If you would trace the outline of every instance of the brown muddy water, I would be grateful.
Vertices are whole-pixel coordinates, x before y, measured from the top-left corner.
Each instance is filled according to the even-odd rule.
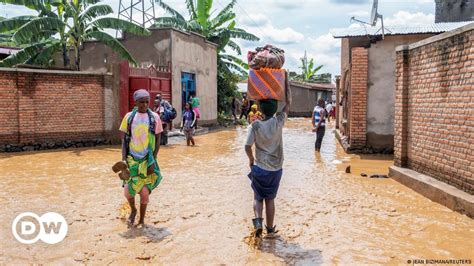
[[[346,155],[336,142],[332,129],[327,130],[321,154],[313,153],[314,133],[310,132],[309,119],[290,119],[284,131],[285,159],[283,177],[276,203],[276,222],[280,237],[273,239],[263,239],[259,246],[249,246],[245,240],[249,236],[252,214],[252,192],[246,175],[249,171],[243,145],[246,134],[245,127],[196,137],[197,147],[186,147],[183,140],[175,139],[174,144],[160,149],[159,162],[165,180],[151,195],[146,228],[127,228],[124,219],[128,211],[119,179],[111,170],[112,163],[120,159],[120,150],[117,146],[0,155],[1,194],[0,229],[0,264],[148,264],[171,264],[190,265],[213,264],[288,264],[307,265],[330,264],[406,264],[409,259],[474,259],[474,221],[431,201],[390,179],[361,177],[359,173],[376,174],[387,174],[392,158],[388,156],[364,156]],[[65,240],[52,246],[41,242],[30,245],[21,244],[14,239],[11,228],[12,221],[19,214],[26,211],[42,214],[51,211],[62,214],[70,226]],[[343,173],[346,165],[351,165],[352,174]]]

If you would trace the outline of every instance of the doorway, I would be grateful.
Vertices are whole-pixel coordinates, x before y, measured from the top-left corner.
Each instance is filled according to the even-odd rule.
[[[182,90],[182,110],[186,109],[185,108],[185,104],[188,103],[191,95],[196,95],[196,91],[195,74],[192,73],[182,72],[181,76]]]

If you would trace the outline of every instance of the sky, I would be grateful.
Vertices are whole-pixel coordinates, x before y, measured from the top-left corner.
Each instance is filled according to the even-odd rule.
[[[286,62],[284,68],[299,72],[300,60],[306,50],[309,58],[313,58],[317,65],[323,65],[320,73],[331,73],[335,75],[340,74],[340,39],[333,38],[331,32],[335,29],[359,26],[351,23],[350,18],[354,16],[358,19],[365,21],[369,20],[373,0],[239,0],[233,9],[236,14],[237,26],[254,34],[261,39],[257,42],[237,41],[241,46],[243,54],[241,58],[246,60],[247,51],[252,50],[256,47],[271,44],[285,50]],[[435,4],[433,0],[379,0],[378,13],[384,15],[384,23],[387,28],[394,25],[410,25],[434,23]],[[0,16],[9,17],[35,13],[25,8],[9,5],[0,4]],[[176,9],[183,15],[188,16],[184,0],[164,0],[164,2]],[[228,4],[231,0],[213,0],[213,11],[215,15]],[[119,0],[103,0],[103,2],[111,5],[115,11],[115,17],[118,13]],[[156,17],[168,15],[159,6],[155,4]]]

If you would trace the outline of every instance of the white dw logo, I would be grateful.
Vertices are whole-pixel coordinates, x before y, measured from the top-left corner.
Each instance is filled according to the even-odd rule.
[[[55,244],[61,242],[66,236],[68,229],[68,225],[64,217],[58,213],[52,212],[45,213],[41,217],[34,213],[30,212],[25,212],[18,215],[14,220],[12,226],[12,232],[15,238],[20,242],[24,244],[32,244],[40,240],[48,244]]]

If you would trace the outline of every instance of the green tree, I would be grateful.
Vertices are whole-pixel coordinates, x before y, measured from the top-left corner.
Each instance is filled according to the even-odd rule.
[[[217,79],[218,87],[218,111],[226,111],[230,103],[230,99],[237,94],[237,88],[236,84],[240,80],[240,76],[247,76],[248,65],[239,58],[227,53],[226,48],[235,51],[238,55],[242,54],[240,47],[233,39],[241,39],[251,41],[259,41],[258,37],[241,29],[236,27],[235,14],[232,10],[238,0],[233,0],[212,18],[212,11],[213,0],[185,0],[188,12],[189,19],[185,19],[185,17],[162,1],[157,0],[158,4],[171,16],[157,18],[154,27],[172,27],[186,31],[198,33],[202,35],[208,40],[218,45],[218,60],[217,64],[218,70],[218,75]]]
[[[302,73],[299,77],[300,80],[305,81],[310,81],[314,78],[316,77],[316,73],[323,67],[323,65],[315,66],[314,59],[310,59],[308,63],[308,61],[307,55],[305,50],[305,54],[303,58],[301,58],[301,65],[300,67],[302,71]]]
[[[222,64],[221,65],[226,71],[234,70],[246,75],[249,66],[237,57],[226,53],[226,47],[231,49],[241,56],[241,50],[238,44],[233,41],[233,39],[241,39],[251,41],[257,41],[260,39],[254,35],[236,27],[235,19],[236,15],[232,10],[238,0],[233,0],[225,7],[213,17],[211,12],[213,5],[213,0],[185,0],[189,15],[188,21],[180,14],[161,0],[157,0],[159,5],[168,13],[172,16],[168,17],[161,17],[155,20],[155,27],[172,27],[187,31],[195,32],[201,34],[208,40],[218,45],[218,59]]]
[[[69,50],[72,49],[74,53],[74,60],[73,69],[80,70],[80,47],[85,41],[96,40],[105,44],[122,57],[133,63],[137,62],[117,39],[105,32],[106,28],[141,35],[150,35],[148,30],[136,24],[120,19],[105,16],[114,12],[109,5],[101,4],[96,0],[0,0],[0,2],[17,5],[21,5],[37,11],[38,16],[22,16],[0,21],[0,33],[7,32],[14,32],[11,40],[20,45],[25,44],[30,44],[17,53],[0,61],[0,65],[9,66],[24,63],[47,65],[55,53],[62,51],[64,67],[67,67],[70,61],[69,56]]]

